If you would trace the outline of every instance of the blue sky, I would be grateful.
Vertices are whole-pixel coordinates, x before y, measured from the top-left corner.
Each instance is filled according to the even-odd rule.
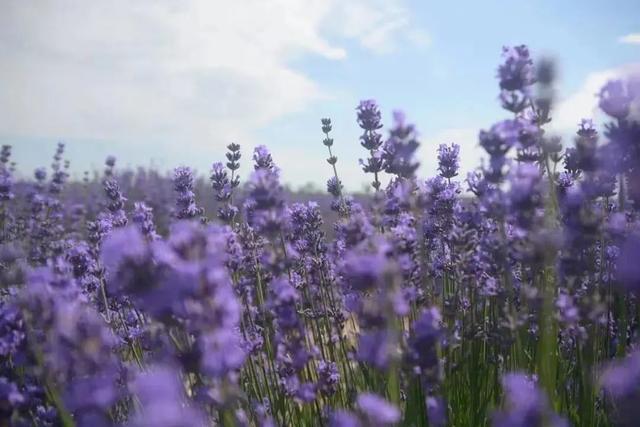
[[[114,5],[66,0],[33,3],[16,0],[6,0],[0,18],[0,116],[0,142],[12,144],[20,172],[28,175],[37,165],[48,165],[58,140],[66,141],[73,171],[79,176],[86,169],[100,168],[105,156],[115,154],[121,166],[154,165],[162,170],[186,163],[204,174],[214,160],[222,160],[225,145],[232,141],[240,143],[248,166],[251,148],[259,143],[270,147],[287,183],[295,187],[311,182],[321,187],[330,173],[321,139],[319,118],[327,116],[333,119],[339,170],[349,189],[360,189],[366,181],[356,162],[364,154],[358,143],[355,107],[360,99],[375,98],[382,107],[385,124],[394,109],[403,109],[421,133],[422,176],[434,173],[436,144],[454,142],[461,144],[463,169],[469,170],[479,163],[481,152],[476,145],[476,133],[506,115],[498,107],[495,75],[502,45],[527,43],[535,55],[555,58],[559,67],[557,118],[553,131],[567,136],[581,116],[592,115],[597,88],[607,79],[640,70],[640,4],[636,1],[507,1],[309,0],[245,0],[234,2],[191,0],[179,3],[116,1]]]

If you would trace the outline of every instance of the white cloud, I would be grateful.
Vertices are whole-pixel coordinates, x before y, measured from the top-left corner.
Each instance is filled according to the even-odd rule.
[[[628,44],[640,44],[640,33],[631,33],[626,35],[619,38],[618,41],[619,43]]]
[[[429,40],[423,30],[413,27],[403,0],[354,1],[328,0],[191,0],[180,2],[168,0],[117,0],[109,2],[74,0],[27,2],[20,0],[6,0],[0,18],[0,86],[0,134],[54,138],[91,138],[126,141],[169,141],[218,148],[233,140],[252,144],[257,129],[287,114],[303,110],[311,103],[327,96],[315,81],[290,65],[291,59],[310,53],[331,60],[342,60],[348,55],[346,49],[336,44],[351,39],[373,52],[389,52],[405,40],[424,45]]]
[[[561,99],[555,108],[552,114],[553,120],[550,125],[550,129],[557,132],[572,132],[576,130],[579,123],[582,118],[588,118],[597,119],[602,116],[598,109],[598,94],[603,86],[610,80],[633,75],[640,73],[640,63],[634,64],[629,64],[616,68],[599,71],[588,74],[581,86],[577,91]]]

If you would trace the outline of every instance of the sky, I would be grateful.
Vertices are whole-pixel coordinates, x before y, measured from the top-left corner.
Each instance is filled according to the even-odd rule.
[[[554,58],[558,68],[555,111],[550,131],[569,138],[582,116],[598,118],[596,92],[608,80],[640,70],[640,3],[636,0],[521,0],[517,1],[343,0],[136,0],[40,0],[0,0],[0,143],[12,145],[19,174],[30,177],[34,168],[50,164],[57,141],[65,141],[73,175],[81,178],[83,171],[100,169],[107,155],[116,155],[119,168],[142,166],[166,170],[186,164],[205,175],[214,161],[223,160],[226,145],[233,141],[243,146],[242,175],[249,174],[251,152],[258,143],[269,146],[286,182],[294,188],[310,183],[321,189],[331,174],[319,124],[322,117],[331,117],[340,177],[348,189],[359,190],[368,183],[357,162],[367,155],[359,144],[355,108],[361,99],[376,99],[382,108],[384,125],[390,124],[393,110],[403,110],[420,132],[419,174],[424,177],[435,174],[437,144],[460,143],[462,169],[467,172],[480,164],[482,152],[477,143],[478,131],[507,116],[499,107],[496,73],[503,45],[528,44],[535,58]]]

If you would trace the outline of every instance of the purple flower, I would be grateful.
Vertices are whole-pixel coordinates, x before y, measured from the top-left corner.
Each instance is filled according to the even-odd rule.
[[[534,84],[536,80],[536,74],[528,48],[524,45],[512,47],[504,47],[503,50],[504,63],[499,66],[498,71],[498,76],[501,90],[500,97],[503,108],[516,114],[521,112],[528,107],[530,100],[529,96],[530,92],[530,86]]]
[[[339,410],[332,413],[329,419],[329,427],[361,427],[362,425],[358,417],[352,413],[347,411]]]
[[[413,334],[409,339],[409,348],[408,357],[413,366],[418,366],[423,372],[431,371],[438,368],[438,348],[443,337],[442,324],[442,319],[439,311],[437,307],[431,307],[423,312],[419,319],[413,324]]]
[[[417,134],[413,125],[406,123],[406,119],[405,114],[399,111],[395,111],[393,115],[393,126],[389,133],[389,137],[382,148],[381,160],[387,173],[397,175],[398,177],[409,178],[413,176],[419,164],[414,158],[415,152],[419,146],[417,139]]]
[[[365,131],[376,131],[382,127],[381,120],[381,114],[378,106],[375,100],[370,99],[361,101],[357,108],[357,117],[358,125]]]
[[[322,128],[322,132],[326,134],[330,133],[332,129],[331,119],[329,118],[322,118],[321,120]]]
[[[351,252],[345,259],[343,270],[345,281],[349,288],[361,292],[374,290],[382,284],[383,274],[386,267],[386,262],[384,258],[380,253],[372,254],[358,254]]]
[[[109,178],[104,181],[103,186],[106,195],[109,201],[107,207],[111,215],[112,226],[117,227],[124,227],[127,223],[127,218],[124,209],[124,205],[127,199],[123,196],[116,178]]]
[[[227,146],[228,152],[226,153],[226,157],[228,161],[225,165],[230,169],[228,170],[234,171],[238,170],[240,166],[239,161],[241,159],[240,144],[232,143]],[[235,187],[239,185],[239,178],[236,176],[230,183]]]
[[[602,371],[600,381],[602,387],[609,395],[615,399],[621,399],[635,396],[640,398],[640,351],[635,351],[624,359],[611,364]]]
[[[8,360],[10,356],[18,351],[24,343],[25,335],[24,321],[19,307],[15,303],[7,301],[0,301],[0,356]]]
[[[361,332],[358,342],[357,359],[363,362],[368,363],[378,369],[383,370],[387,369],[392,358],[395,341],[391,333],[385,330],[374,330],[370,332]]]
[[[2,145],[1,149],[0,150],[0,161],[2,169],[6,168],[11,156],[11,149],[12,149],[11,145]]]
[[[337,198],[341,195],[343,187],[341,181],[334,177],[331,177],[327,182],[327,191],[335,197]]]
[[[359,126],[363,129],[363,133],[360,138],[361,145],[369,152],[369,156],[366,161],[359,160],[364,172],[374,174],[374,179],[372,185],[376,191],[380,189],[381,184],[378,177],[379,172],[383,170],[385,161],[382,154],[379,150],[382,145],[382,136],[376,131],[382,127],[381,120],[381,113],[375,101],[371,100],[365,100],[360,102],[357,108],[357,118]]]
[[[160,366],[154,368],[150,371],[139,375],[130,387],[132,392],[141,402],[143,409],[140,413],[136,414],[128,425],[132,427],[173,427],[202,426],[206,425],[205,417],[200,412],[184,402],[186,401],[182,391],[183,387],[179,380],[178,372],[169,367]]]
[[[108,155],[105,161],[106,166],[111,167],[111,168],[115,166],[116,160],[115,156],[111,155]]]
[[[214,330],[202,335],[199,340],[200,351],[202,355],[202,366],[205,372],[214,377],[218,378],[223,376],[232,371],[239,369],[243,364],[246,355],[242,346],[241,337],[237,331],[230,329],[223,329],[222,325],[217,325],[218,327]],[[227,302],[237,306],[236,300],[227,300]],[[223,303],[222,299],[218,303]],[[233,299],[233,296],[228,297]]]
[[[522,45],[511,47],[503,47],[502,54],[505,62],[498,67],[498,75],[500,83],[500,88],[509,91],[522,90],[535,83],[535,71],[531,57],[527,46]]]
[[[337,365],[333,362],[328,362],[323,360],[319,362],[317,369],[318,375],[318,388],[323,394],[330,395],[334,394],[336,391],[341,378],[338,369]]]
[[[177,193],[176,203],[177,209],[175,216],[179,219],[191,219],[203,214],[203,209],[197,206],[196,203],[194,191],[194,178],[191,169],[187,167],[179,167],[174,170],[173,183],[174,181],[174,188]]]
[[[279,327],[285,329],[293,329],[299,327],[299,319],[297,313],[296,304],[299,299],[298,293],[288,280],[281,278],[273,281],[271,285],[273,296],[271,304],[277,319]]]
[[[544,425],[548,425],[554,427],[568,427],[568,423],[563,419],[554,414],[550,407],[546,396],[538,387],[534,380],[521,373],[511,373],[503,376],[502,381],[503,390],[505,394],[505,409],[501,412],[494,413],[493,422],[493,427],[536,427]]]
[[[378,395],[370,393],[360,393],[357,398],[357,405],[360,411],[373,423],[380,426],[389,425],[399,422],[401,415],[399,410],[397,407]]]
[[[611,80],[606,83],[601,90],[599,94],[599,107],[608,115],[617,119],[625,119],[629,113],[631,103],[633,99],[629,92],[628,92],[626,83],[622,80]]]
[[[218,217],[225,222],[231,222],[237,213],[238,209],[231,204],[234,189],[239,183],[238,177],[235,174],[235,169],[231,169],[232,176],[230,178],[222,162],[217,162],[212,165],[210,177],[212,188],[214,189],[216,196],[216,200],[222,204],[218,209]],[[235,167],[235,165],[230,162],[231,166]],[[232,155],[227,157],[235,158]]]
[[[438,169],[442,177],[449,179],[458,175],[459,165],[459,159],[460,145],[452,143],[450,146],[444,144],[440,144],[438,150],[438,162],[439,166]]]
[[[481,130],[479,136],[480,144],[491,157],[503,156],[513,147],[517,144],[520,128],[516,120],[504,120],[492,126],[489,131]]]
[[[295,394],[296,399],[304,403],[308,403],[313,402],[316,398],[316,385],[312,383],[302,383],[298,388]]]
[[[63,168],[62,164],[62,160],[65,148],[65,144],[59,141],[56,151],[54,155],[54,160],[51,166],[53,171],[52,176],[49,187],[50,194],[55,195],[60,194],[68,177],[68,173],[66,172],[66,168]]]
[[[278,173],[275,167],[271,169],[259,168],[252,173],[249,184],[249,194],[245,206],[245,210],[247,211],[248,223],[260,231],[271,232],[279,230],[282,226],[284,205],[283,190],[282,186],[280,185]]]
[[[225,201],[228,199],[227,194],[230,189],[230,184],[228,174],[222,162],[215,162],[212,166],[210,175],[210,179],[212,187],[216,193],[218,201]]]
[[[626,240],[621,249],[620,255],[617,261],[617,277],[621,284],[628,290],[640,294],[640,262],[637,261],[640,260],[640,235],[637,233],[632,233]]]
[[[145,204],[144,202],[136,202],[134,205],[134,212],[132,218],[133,222],[137,225],[139,229],[145,237],[149,240],[154,240],[159,238],[155,228],[153,213],[153,209]]]
[[[579,124],[579,128],[577,132],[578,136],[586,138],[593,138],[597,136],[597,130],[596,130],[592,119],[583,118]]]
[[[41,167],[40,168],[36,168],[34,172],[34,176],[37,181],[40,182],[44,181],[46,178],[46,169]]]
[[[561,322],[568,324],[576,324],[580,320],[580,316],[578,308],[574,304],[573,298],[569,295],[565,293],[560,293],[556,300],[556,306],[558,310],[558,316]]]
[[[447,417],[447,409],[446,404],[443,399],[430,396],[426,398],[426,405],[428,418],[430,426],[436,427],[440,427],[446,425]]]
[[[517,219],[517,225],[525,229],[530,229],[532,225],[541,214],[539,210],[543,205],[543,201],[541,185],[542,178],[540,169],[537,165],[526,162],[518,165],[511,173],[509,177],[510,188],[507,196],[510,209]]]
[[[129,226],[114,232],[106,239],[102,246],[100,260],[106,271],[107,281],[113,286],[112,291],[116,291],[123,283],[117,283],[111,279],[116,277],[125,263],[136,264],[140,265],[145,263],[150,255],[150,250],[141,233],[137,228]]]
[[[11,172],[4,168],[0,168],[0,201],[8,201],[13,199],[15,195],[12,191],[13,181],[11,174]]]
[[[255,147],[253,157],[255,163],[254,167],[256,171],[262,169],[272,171],[275,167],[272,157],[267,147],[263,145],[258,145],[260,146]]]
[[[25,401],[24,397],[19,391],[16,385],[4,377],[0,377],[0,407],[3,412],[8,405],[9,408],[18,406]]]

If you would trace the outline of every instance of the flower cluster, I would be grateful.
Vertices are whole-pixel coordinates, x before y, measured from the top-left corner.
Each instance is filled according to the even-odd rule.
[[[254,148],[249,178],[240,181],[241,145],[229,144],[204,180],[187,167],[177,167],[169,177],[155,170],[116,170],[116,158],[107,157],[104,169],[78,183],[71,179],[62,142],[57,146],[50,169],[37,168],[31,179],[20,179],[13,166],[10,145],[0,148],[0,426],[263,426],[288,425],[350,427],[475,425],[501,427],[637,425],[640,393],[640,138],[638,78],[627,77],[607,82],[598,95],[600,109],[610,118],[600,132],[589,118],[582,121],[567,148],[544,127],[550,120],[555,70],[549,62],[535,63],[526,45],[503,49],[504,60],[498,69],[501,104],[509,116],[479,132],[478,143],[487,153],[487,161],[461,181],[461,146],[449,141],[431,149],[437,159],[437,173],[425,179],[419,176],[419,133],[401,112],[394,113],[388,130],[383,128],[381,110],[374,100],[361,101],[355,113],[367,159],[360,162],[375,191],[350,196],[339,176],[332,120],[320,120],[328,166],[327,194],[313,201],[284,187],[276,157],[263,145]]]

